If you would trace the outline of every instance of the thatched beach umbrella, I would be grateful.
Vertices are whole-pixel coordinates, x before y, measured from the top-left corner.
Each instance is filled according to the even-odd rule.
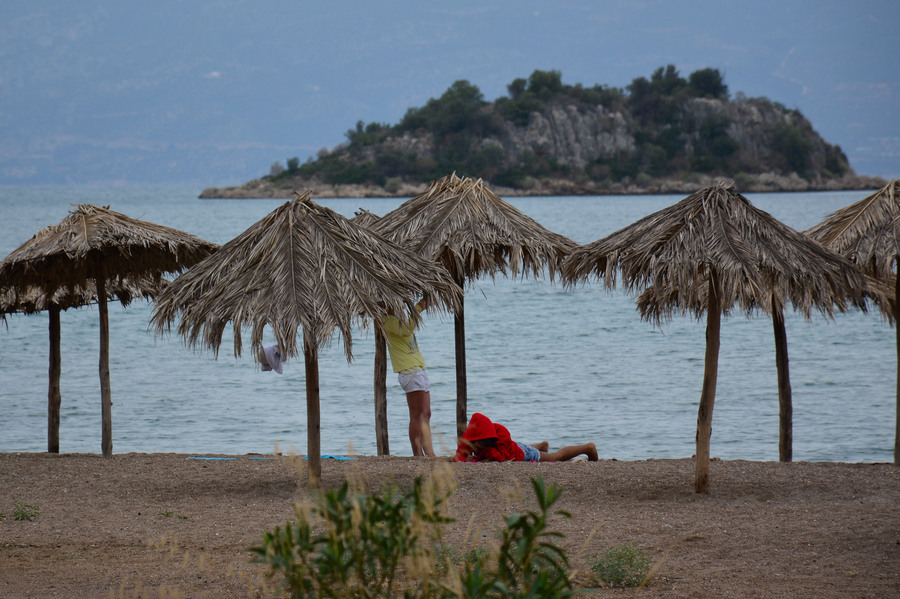
[[[428,297],[432,306],[455,309],[461,293],[443,269],[392,243],[336,213],[311,201],[307,192],[284,204],[227,243],[216,253],[173,281],[156,300],[152,321],[159,333],[170,328],[178,312],[182,316],[177,331],[192,345],[200,344],[217,352],[227,323],[233,323],[235,357],[240,355],[242,347],[241,328],[252,326],[251,342],[254,356],[262,344],[264,326],[270,326],[283,357],[297,356],[302,350],[305,360],[308,436],[308,475],[310,484],[317,485],[320,474],[318,347],[331,339],[336,328],[340,333],[348,362],[352,359],[352,322],[370,317],[380,323],[391,310],[399,315],[408,312],[416,319],[415,301],[421,296]],[[298,347],[297,336],[302,327],[303,347]]]
[[[377,223],[380,219],[380,217],[368,210],[361,208],[355,212],[353,217],[349,220],[356,224],[374,230]]]
[[[894,453],[894,464],[900,464],[900,323],[900,304],[897,300],[900,289],[900,278],[897,273],[900,256],[900,180],[889,181],[885,187],[857,202],[831,214],[824,221],[809,229],[805,233],[860,266],[866,274],[883,284],[893,287],[894,301],[878,301],[882,312],[889,322],[894,324],[896,331],[897,359],[897,400]]]
[[[423,193],[409,200],[379,220],[376,227],[388,237],[420,255],[443,265],[461,288],[484,275],[494,276],[498,273],[538,277],[546,267],[552,280],[562,260],[576,245],[573,241],[549,230],[504,201],[487,188],[482,180],[460,179],[454,173],[431,183]],[[462,434],[468,424],[465,349],[464,307],[462,301],[455,315],[455,338],[457,389],[457,434]]]
[[[213,252],[218,246],[179,230],[131,218],[104,207],[81,204],[57,225],[43,229],[0,262],[0,288],[6,288],[9,310],[18,310],[31,304],[35,310],[46,306],[51,316],[51,387],[58,378],[59,332],[59,308],[81,305],[96,296],[100,317],[100,359],[99,370],[101,390],[102,438],[101,446],[104,457],[112,456],[111,397],[109,363],[108,299],[110,294],[128,300],[135,295],[152,296],[157,290],[162,274],[179,272]]]
[[[574,251],[563,264],[563,280],[570,284],[595,276],[602,277],[608,288],[615,288],[617,273],[621,272],[623,286],[629,291],[649,288],[639,302],[643,317],[659,320],[677,311],[707,316],[705,368],[698,413],[695,485],[695,492],[708,493],[711,423],[716,386],[721,314],[727,314],[736,306],[748,313],[760,309],[778,319],[787,301],[807,317],[814,308],[831,316],[834,310],[846,310],[848,297],[861,304],[864,285],[862,273],[849,262],[756,208],[730,185],[720,184],[699,191],[672,206],[647,216],[627,227]]]
[[[61,288],[49,296],[36,287],[3,290],[0,294],[0,319],[11,313],[35,314],[47,310],[49,317],[48,424],[48,453],[59,453],[59,438],[61,399],[60,381],[61,373],[61,331],[60,314],[62,310],[89,305],[97,301],[96,287],[92,281],[88,281],[85,286],[73,289]],[[108,300],[118,300],[125,308],[135,297],[152,298],[166,282],[155,275],[149,274],[141,277],[110,281],[107,285]]]

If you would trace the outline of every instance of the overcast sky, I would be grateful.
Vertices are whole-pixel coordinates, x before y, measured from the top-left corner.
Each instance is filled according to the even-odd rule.
[[[762,96],[800,110],[828,142],[841,145],[858,174],[900,177],[900,0],[614,1],[457,0],[453,2],[348,0],[313,3],[294,0],[89,1],[4,0],[0,12],[0,183],[95,182],[186,182],[200,186],[238,184],[268,173],[270,164],[295,156],[304,161],[321,149],[339,145],[357,121],[397,124],[408,108],[439,96],[455,81],[464,79],[479,87],[488,101],[507,94],[506,85],[537,70],[560,70],[564,84],[624,86],[664,65],[674,64],[683,76],[707,67],[720,69],[732,95]]]

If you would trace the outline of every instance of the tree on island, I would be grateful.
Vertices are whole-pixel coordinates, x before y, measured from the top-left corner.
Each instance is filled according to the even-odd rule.
[[[345,134],[347,142],[330,151],[320,151],[316,159],[300,165],[298,158],[287,159],[287,169],[269,174],[271,180],[313,179],[329,184],[397,185],[398,181],[425,183],[455,171],[499,186],[522,190],[537,180],[563,180],[607,184],[651,177],[683,179],[703,175],[776,173],[785,176],[795,173],[806,179],[839,177],[852,172],[841,147],[825,143],[800,113],[763,98],[749,99],[739,92],[733,101],[720,70],[706,67],[683,77],[673,64],[657,68],[649,78],[637,77],[624,89],[601,85],[564,84],[560,70],[536,70],[527,78],[516,78],[507,87],[507,95],[488,102],[477,86],[465,80],[455,81],[439,98],[431,98],[422,106],[409,108],[398,124],[359,122]],[[540,141],[530,146],[508,142],[511,136],[527,134],[530,123],[558,108],[590,117],[600,114],[623,121],[630,142],[625,149],[589,156],[580,165]],[[762,152],[742,152],[739,116],[744,106],[774,114],[773,124],[756,127]]]

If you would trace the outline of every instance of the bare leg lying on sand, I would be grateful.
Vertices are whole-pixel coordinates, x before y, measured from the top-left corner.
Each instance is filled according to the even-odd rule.
[[[547,440],[530,445],[540,451],[540,462],[559,461],[567,461],[577,456],[582,454],[586,455],[589,461],[598,461],[598,453],[595,444],[591,442],[581,445],[565,446],[553,452],[549,452],[549,444]]]

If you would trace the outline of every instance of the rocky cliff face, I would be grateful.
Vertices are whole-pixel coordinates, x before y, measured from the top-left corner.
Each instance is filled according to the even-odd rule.
[[[581,169],[597,159],[610,159],[618,153],[634,153],[637,149],[634,119],[626,112],[612,112],[601,106],[582,108],[572,105],[563,105],[532,113],[527,126],[517,127],[507,121],[501,136],[485,138],[481,147],[491,144],[499,145],[507,155],[517,156],[529,150],[537,154],[552,156],[561,164]],[[831,146],[815,132],[808,120],[796,111],[786,111],[763,99],[729,102],[716,99],[694,98],[686,101],[682,120],[698,123],[714,117],[728,123],[727,134],[737,145],[736,162],[746,166],[748,171],[760,173],[778,170],[778,144],[774,141],[780,128],[800,133],[800,142],[811,145],[809,170],[816,172],[826,169],[826,157]],[[683,154],[692,155],[699,140],[697,130],[686,136]]]
[[[810,122],[797,111],[785,111],[765,99],[753,99],[740,102],[724,102],[720,100],[696,98],[689,101],[690,112],[700,119],[716,115],[729,121],[728,136],[737,143],[736,162],[753,166],[758,173],[778,171],[779,131],[795,131],[799,136],[795,142],[810,145],[808,171],[817,173],[826,170],[826,158],[829,152],[838,154],[840,150],[828,144],[813,128]],[[848,175],[853,173],[848,165]]]
[[[619,151],[632,152],[635,148],[634,136],[629,132],[625,114],[618,112],[609,112],[602,105],[585,110],[572,105],[551,107],[546,113],[533,112],[526,127],[517,127],[509,122],[504,122],[500,135],[485,137],[478,142],[478,149],[498,145],[506,156],[518,156],[527,151],[540,155],[554,156],[559,163],[580,168],[598,157],[610,157]],[[425,158],[434,158],[434,137],[428,133],[418,136],[406,133],[401,136],[388,138],[379,146],[371,146],[365,149],[364,160],[374,160],[378,151],[388,149],[414,153]]]
[[[507,155],[518,156],[529,150],[539,155],[549,155],[555,157],[558,163],[568,166],[583,168],[590,162],[599,158],[610,158],[618,152],[633,152],[635,148],[635,138],[629,126],[629,116],[620,112],[611,112],[601,105],[585,109],[572,105],[551,106],[544,113],[538,112],[531,113],[527,127],[517,127],[507,121],[499,137],[485,139],[482,145],[498,144]]]
[[[526,156],[552,159],[555,164],[567,167],[572,176],[555,175],[530,178],[527,184],[508,188],[485,179],[502,196],[649,193],[691,193],[701,187],[727,178],[735,182],[741,192],[853,189],[875,189],[887,183],[880,178],[858,176],[853,172],[839,147],[827,143],[799,111],[791,111],[764,98],[729,100],[690,97],[679,103],[676,115],[654,129],[624,109],[560,102],[552,103],[528,115],[527,124],[519,126],[505,120],[492,134],[473,142],[472,151],[500,148],[505,166],[523,163]],[[240,187],[204,190],[200,197],[291,197],[294,191],[310,191],[314,197],[406,197],[418,194],[425,186],[421,181],[396,177],[390,186],[371,182],[348,185],[332,184],[317,175],[257,179]],[[374,164],[386,154],[409,153],[422,161],[435,160],[439,150],[434,135],[425,131],[392,133],[377,142],[351,151],[345,146],[338,146],[329,157],[343,163]],[[685,166],[681,173],[655,173],[647,169],[644,155],[652,151],[663,153],[661,147],[648,145],[646,139],[651,128],[653,137],[675,139],[678,144],[674,161]],[[727,155],[728,167],[700,173],[690,168],[704,152],[709,156]],[[600,167],[601,177],[593,176],[599,165],[623,158],[640,167],[617,179],[609,176],[609,167]]]

